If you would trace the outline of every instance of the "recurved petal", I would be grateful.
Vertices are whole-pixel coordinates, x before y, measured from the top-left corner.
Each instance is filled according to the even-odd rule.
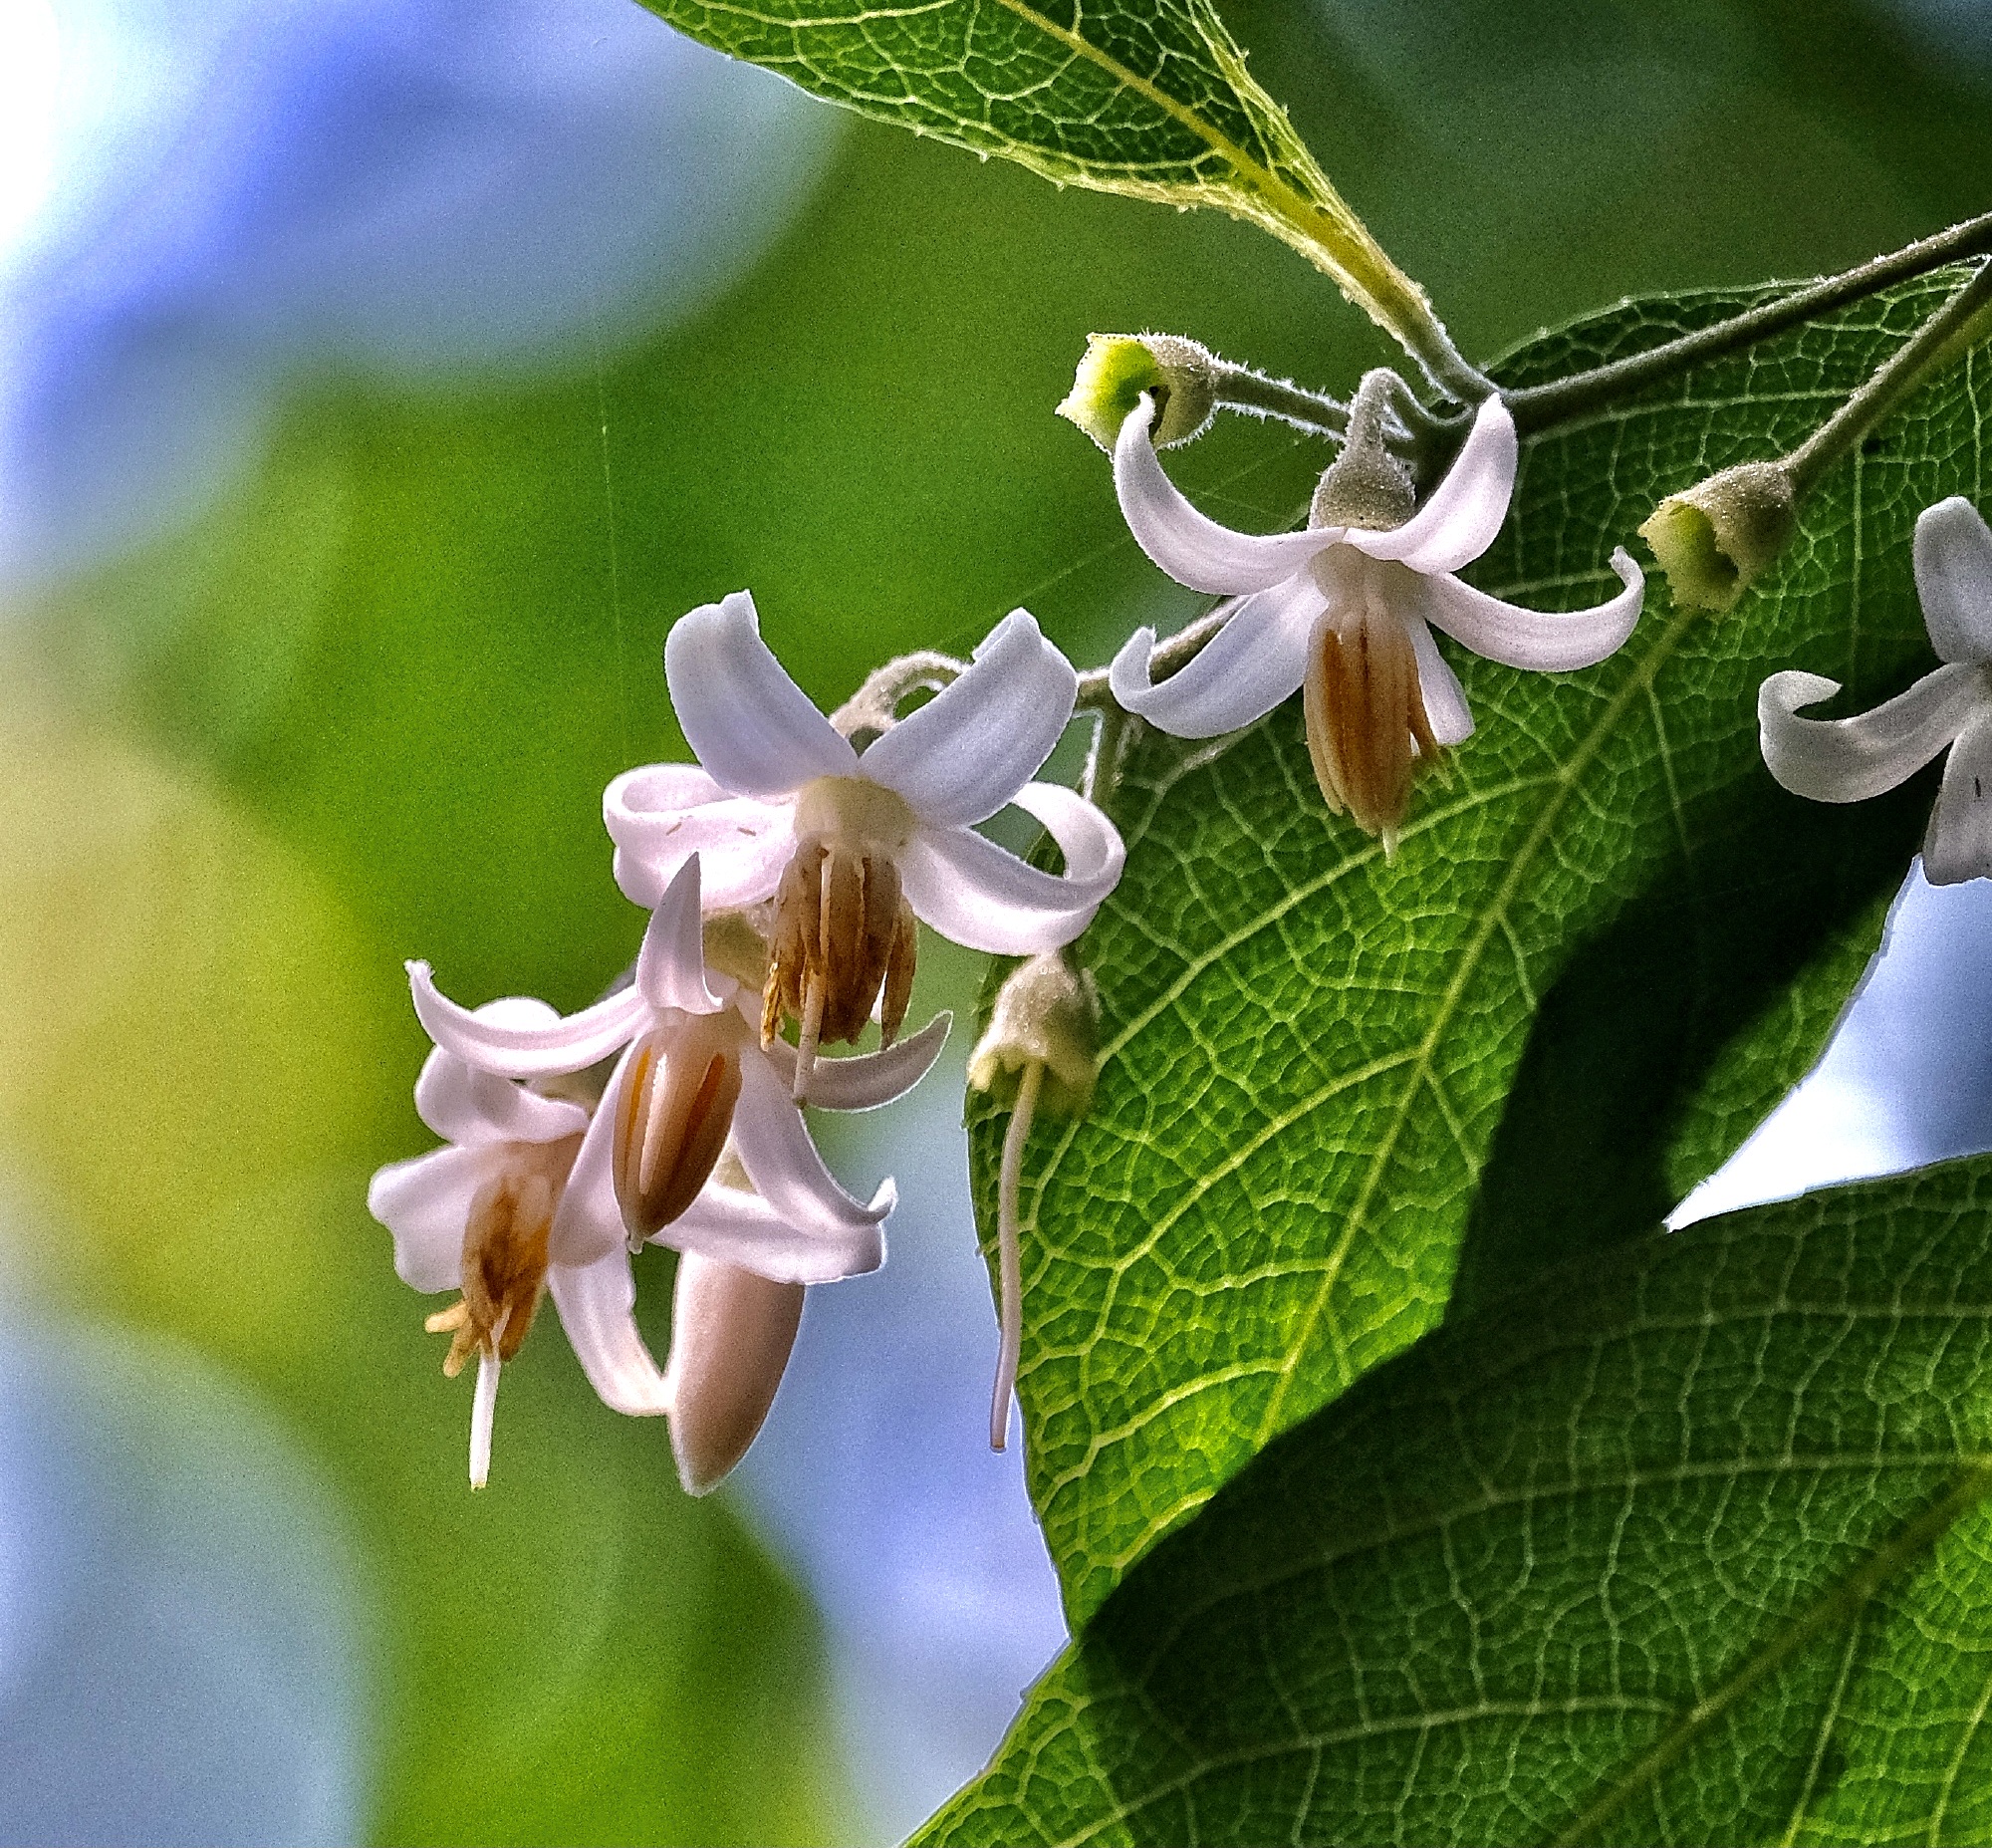
[[[604,795],[604,820],[616,847],[614,870],[618,885],[632,902],[651,910],[692,853],[701,856],[703,902],[713,910],[739,909],[772,896],[787,858],[793,851],[793,806],[727,796],[713,783],[714,799],[681,805],[673,799],[685,782],[675,772],[688,770],[708,785],[711,780],[691,766],[651,765],[627,772],[612,781]]]
[[[1265,589],[1291,576],[1327,546],[1346,537],[1343,528],[1319,528],[1273,535],[1248,535],[1227,528],[1201,514],[1173,485],[1157,458],[1148,434],[1154,406],[1145,393],[1123,422],[1115,449],[1116,488],[1124,517],[1134,538],[1151,560],[1179,583],[1212,594],[1229,595]]]
[[[742,591],[682,616],[667,634],[665,653],[666,683],[679,724],[703,767],[731,794],[770,800],[787,796],[817,776],[853,774],[858,755],[789,675],[760,638],[752,596]]]
[[[1118,702],[1174,736],[1193,738],[1217,736],[1253,722],[1296,692],[1305,678],[1309,632],[1327,600],[1311,573],[1304,573],[1240,600],[1223,626],[1189,661],[1159,683],[1151,679],[1152,629],[1138,629],[1116,657],[1110,668],[1110,684]]]
[[[1411,519],[1399,527],[1375,532],[1352,527],[1343,535],[1344,541],[1373,558],[1398,562],[1422,574],[1450,574],[1486,551],[1500,531],[1512,497],[1518,461],[1518,441],[1512,416],[1497,394],[1484,400],[1455,462]]]
[[[416,959],[406,964],[417,1018],[438,1046],[484,1071],[518,1079],[582,1071],[627,1043],[647,1022],[651,1009],[640,993],[631,986],[571,1016],[556,1016],[550,1025],[511,1024],[453,1004],[435,988],[428,963]]]
[[[587,1126],[588,1112],[572,1102],[540,1096],[505,1078],[475,1068],[453,1054],[436,1047],[425,1061],[414,1088],[414,1106],[423,1123],[444,1140],[467,1148],[502,1142],[550,1142],[578,1133]],[[497,1002],[477,1011],[482,1018],[501,1008],[513,1019],[558,1021],[554,1011],[537,1001],[519,1003]]]
[[[921,1031],[879,1051],[844,1057],[818,1056],[814,1063],[805,1101],[813,1107],[845,1111],[869,1110],[890,1102],[907,1093],[929,1070],[942,1049],[951,1026],[952,1012],[942,1011]],[[771,1062],[783,1086],[793,1095],[796,1047],[777,1037],[763,1055]]]
[[[970,666],[949,686],[876,739],[862,755],[862,774],[899,793],[922,820],[940,827],[967,826],[986,819],[1007,804],[1050,754],[1074,711],[1078,675],[1061,652],[1046,640],[1028,611],[1013,610],[981,644]]]
[[[1983,661],[1992,659],[1992,531],[1968,500],[1955,495],[1926,509],[1917,520],[1913,544],[1915,580],[1924,620],[1935,652],[1944,661]]]
[[[1036,869],[984,837],[969,831],[922,830],[916,833],[899,862],[902,893],[917,917],[947,937],[966,946],[1000,954],[1029,954],[1067,944],[1085,928],[1115,882],[1103,869],[1091,879],[1075,880]]]
[[[462,1247],[471,1199],[492,1170],[493,1157],[485,1149],[450,1147],[381,1168],[372,1179],[367,1196],[370,1213],[393,1234],[396,1272],[412,1288],[427,1292],[460,1287]]]
[[[1563,613],[1534,612],[1502,601],[1470,587],[1453,576],[1423,578],[1423,617],[1479,656],[1511,666],[1538,671],[1562,671],[1588,667],[1610,657],[1628,639],[1639,617],[1643,594],[1643,574],[1622,547],[1614,552],[1611,565],[1624,587],[1619,595],[1593,609]]]
[[[1476,725],[1458,677],[1444,659],[1422,618],[1411,616],[1405,619],[1417,665],[1421,697],[1435,741],[1442,746],[1452,746],[1464,741],[1473,731]]]
[[[1992,708],[1984,671],[1972,664],[1942,665],[1895,697],[1867,712],[1842,719],[1810,719],[1798,716],[1799,708],[1823,701],[1839,691],[1840,682],[1809,672],[1786,670],[1769,676],[1759,689],[1758,708],[1762,754],[1772,775],[1786,789],[1815,800],[1842,803],[1865,800],[1898,785],[1950,743],[1966,726]]]
[[[671,1410],[663,1376],[644,1343],[633,1314],[634,1281],[628,1253],[619,1244],[594,1263],[578,1266],[555,1264],[548,1270],[547,1285],[576,1356],[601,1399],[614,1410],[632,1416],[657,1416]]]
[[[801,1112],[769,1061],[749,1058],[742,1061],[742,1085],[733,1120],[734,1147],[754,1186],[774,1212],[800,1230],[838,1233],[880,1224],[897,1197],[888,1180],[868,1206],[847,1193],[827,1169],[811,1138]]]
[[[884,1260],[884,1236],[878,1223],[868,1220],[846,1226],[801,1228],[787,1221],[756,1193],[710,1183],[688,1209],[651,1240],[741,1267],[774,1281],[809,1284],[833,1281],[877,1269]]]
[[[1982,715],[1973,719],[1958,735],[1950,751],[1923,848],[1924,874],[1930,885],[1948,885],[1992,875],[1992,716]]]
[[[1099,806],[1064,785],[1032,781],[1017,793],[1015,804],[1042,824],[1060,849],[1065,862],[1063,882],[1070,891],[1104,901],[1118,884],[1125,863],[1125,846],[1117,827]]]
[[[646,927],[636,962],[634,988],[652,1009],[675,1008],[687,1013],[706,1014],[718,1011],[723,1004],[706,983],[704,958],[699,856],[689,858],[664,892]]]

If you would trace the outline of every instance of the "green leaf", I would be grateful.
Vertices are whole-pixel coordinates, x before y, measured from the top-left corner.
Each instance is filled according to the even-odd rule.
[[[1758,759],[1754,700],[1764,674],[1794,664],[1841,678],[1864,704],[1929,666],[1906,545],[1915,513],[1946,493],[1982,493],[1975,407],[1988,379],[1982,358],[1928,387],[1873,446],[1827,479],[1784,566],[1727,619],[1676,613],[1657,584],[1632,643],[1598,670],[1556,677],[1516,673],[1453,651],[1481,729],[1426,786],[1394,858],[1322,809],[1293,702],[1243,734],[1207,745],[1144,737],[1115,800],[1130,849],[1126,879],[1082,944],[1103,992],[1107,1058],[1091,1116],[1036,1132],[1025,1163],[1025,1399],[1032,1486],[1077,1624],[1130,1564],[1272,1439],[1434,1325],[1455,1282],[1480,1301],[1572,1251],[1648,1228],[1812,1061],[1833,1006],[1779,998],[1813,966],[1848,981],[1912,851],[1933,787],[1927,777],[1878,802],[1839,810],[1801,802],[1774,787]],[[1610,591],[1604,563],[1661,496],[1728,462],[1779,452],[1804,434],[1955,285],[1940,276],[1695,372],[1644,398],[1527,444],[1514,518],[1473,575],[1482,588],[1535,607],[1580,607]],[[1526,347],[1499,370],[1511,386],[1553,378],[1713,320],[1739,297],[1630,303]],[[990,1228],[1002,1115],[982,1104],[974,1133],[979,1211]]]
[[[1979,1160],[1714,1220],[1578,1263],[1533,1292],[1435,1334],[1269,1450],[1123,1584],[1039,1690],[994,1764],[919,1839],[928,1842],[1569,1844],[1984,1842],[1992,1828],[1992,1441],[1991,1161]]]
[[[1398,270],[1336,191],[1280,107],[1247,73],[1245,55],[1207,0],[922,0],[911,6],[851,7],[833,0],[643,0],[650,10],[704,44],[778,72],[814,95],[985,155],[1001,155],[1050,179],[1186,207],[1213,206],[1265,229],[1302,251],[1446,383],[1458,388],[1457,358],[1432,319],[1424,293]]]

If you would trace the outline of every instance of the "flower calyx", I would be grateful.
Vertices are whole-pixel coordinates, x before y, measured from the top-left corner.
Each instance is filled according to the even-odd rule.
[[[1122,422],[1144,392],[1152,396],[1157,407],[1152,441],[1163,448],[1189,441],[1209,428],[1218,402],[1219,364],[1206,348],[1186,337],[1149,333],[1135,336],[1094,334],[1079,365],[1070,394],[1055,409],[1111,454]]]
[[[1777,560],[1797,530],[1797,488],[1791,472],[1783,463],[1752,462],[1724,469],[1679,494],[1665,497],[1639,529],[1665,574],[1676,606],[1719,614],[1732,610],[1748,586]]]
[[[986,1029],[970,1055],[966,1074],[971,1090],[1014,1095],[1022,1074],[1033,1064],[1043,1067],[1042,1107],[1068,1115],[1081,1115],[1090,1105],[1098,1070],[1099,1006],[1097,986],[1090,970],[1074,966],[1064,952],[1044,952],[1025,960],[1010,972],[999,988]]]

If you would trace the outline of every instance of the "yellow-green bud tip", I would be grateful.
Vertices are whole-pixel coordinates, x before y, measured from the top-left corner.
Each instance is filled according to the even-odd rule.
[[[1639,529],[1665,574],[1676,606],[1721,613],[1733,608],[1748,585],[1774,563],[1797,530],[1797,502],[1792,477],[1781,463],[1749,463],[1723,470],[1682,493],[1665,498]]]
[[[1207,428],[1215,408],[1216,364],[1209,352],[1193,341],[1170,335],[1090,335],[1088,349],[1077,370],[1073,388],[1056,411],[1086,432],[1103,449],[1112,453],[1122,424],[1144,392],[1154,393],[1159,410],[1151,440],[1160,448],[1190,440]]]
[[[1026,1066],[1036,1062],[1046,1069],[1039,1107],[1077,1116],[1089,1106],[1097,1074],[1099,1019],[1098,994],[1089,971],[1075,969],[1060,952],[1044,952],[1013,969],[998,991],[989,1024],[970,1056],[967,1078],[972,1089],[988,1092],[1002,1085],[1008,1090]]]

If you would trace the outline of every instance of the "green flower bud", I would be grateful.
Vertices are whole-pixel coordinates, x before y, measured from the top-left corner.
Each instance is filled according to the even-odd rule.
[[[1060,952],[1036,954],[1012,971],[999,990],[988,1026],[969,1058],[968,1081],[972,1089],[988,1092],[1003,1084],[1007,1090],[1028,1065],[1041,1064],[1045,1073],[1041,1097],[1044,1107],[1077,1116],[1090,1104],[1098,1069],[1099,1003],[1091,972],[1075,969]]]
[[[1121,426],[1144,391],[1155,394],[1158,412],[1151,439],[1158,448],[1179,444],[1201,434],[1211,422],[1217,400],[1217,362],[1205,348],[1187,338],[1157,334],[1126,336],[1090,335],[1088,349],[1077,370],[1073,388],[1056,410],[1091,436],[1100,447],[1112,454]]]
[[[1791,474],[1782,463],[1747,463],[1721,471],[1679,494],[1665,498],[1639,529],[1666,575],[1676,606],[1720,613],[1731,610],[1749,584],[1774,563],[1797,530],[1797,497]]]

